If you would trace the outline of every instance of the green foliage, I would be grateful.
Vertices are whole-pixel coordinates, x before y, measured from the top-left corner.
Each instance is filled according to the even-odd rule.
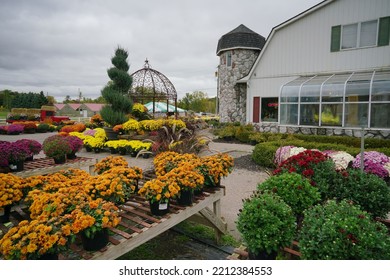
[[[340,201],[344,199],[352,201],[360,206],[364,211],[370,212],[375,217],[385,218],[390,211],[390,188],[384,180],[373,174],[363,172],[359,169],[348,169],[347,172],[337,172],[335,177],[327,179],[334,188],[329,192],[329,196],[332,196]]]
[[[118,47],[115,52],[115,56],[110,60],[114,66],[106,71],[111,81],[103,89],[101,92],[103,98],[107,101],[109,105],[104,106],[100,113],[104,121],[110,125],[113,126],[124,123],[127,119],[126,114],[131,113],[133,103],[128,96],[129,89],[131,88],[132,80],[131,76],[126,72],[130,69],[127,60],[128,54],[126,50]]]
[[[252,154],[252,158],[254,162],[261,166],[269,168],[275,168],[274,158],[277,148],[278,150],[279,145],[278,145],[274,142],[269,142],[271,143],[263,142],[265,143],[260,143],[256,145],[254,149]]]
[[[335,183],[335,179],[338,175],[333,160],[330,159],[325,161],[318,163],[312,167],[313,173],[311,180],[315,183],[313,183],[318,189],[321,195],[322,201],[325,201],[334,197],[334,190],[340,186]]]
[[[250,198],[245,200],[243,204],[243,208],[239,214],[237,222],[237,228],[241,234],[244,241],[248,247],[249,251],[256,254],[263,251],[269,253],[277,251],[282,247],[291,244],[294,236],[296,226],[294,217],[291,209],[280,197],[273,193],[269,192],[255,192]]]
[[[360,260],[367,259],[375,260],[380,259],[390,260],[390,238],[388,234],[387,229],[383,224],[373,221],[368,213],[353,205],[345,201],[338,203],[332,200],[323,205],[318,205],[305,211],[305,216],[300,234],[300,250],[303,259],[328,260],[343,260],[356,259]]]
[[[4,96],[8,98],[9,99],[2,101],[6,103],[10,103],[12,109],[13,108],[41,108],[41,106],[46,105],[48,104],[48,100],[47,98],[42,91],[39,93],[35,93],[31,92],[27,93],[20,93],[16,92],[12,93],[6,92],[7,95]]]
[[[250,135],[254,133],[254,129],[253,125],[249,124],[246,125],[235,127],[235,138],[241,142],[245,143],[249,143],[250,141]]]
[[[272,176],[262,183],[257,186],[257,190],[268,191],[273,192],[282,198],[291,208],[295,216],[302,215],[304,210],[315,204],[320,201],[320,194],[318,190],[310,184],[310,180],[297,173],[285,173],[276,176]]]
[[[215,113],[215,109],[216,99],[214,98],[208,98],[207,93],[205,93],[201,91],[196,91],[192,93],[186,93],[184,97],[178,101],[178,107],[179,107],[186,110],[191,110],[195,112],[204,112]]]
[[[40,123],[37,127],[36,131],[39,132],[43,133],[49,131],[50,127],[50,125],[46,123]]]
[[[120,111],[116,111],[110,106],[105,106],[101,109],[100,113],[105,122],[113,126],[117,125],[115,124],[120,124],[125,123],[128,119],[124,113]]]

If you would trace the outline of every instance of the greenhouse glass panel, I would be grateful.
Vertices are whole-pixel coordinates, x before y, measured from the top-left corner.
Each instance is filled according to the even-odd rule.
[[[285,125],[285,124],[296,125],[298,124],[298,104],[281,104],[280,107],[280,124]]]
[[[390,102],[390,72],[383,72],[381,73],[376,73],[374,77],[374,80],[372,86],[372,93],[371,100],[374,101],[385,101]]]
[[[306,81],[312,77],[300,77],[284,85],[281,91],[281,102],[298,102],[299,92],[300,89],[302,84]]]
[[[342,126],[342,116],[343,108],[342,104],[323,104],[322,106],[321,121],[321,125],[324,126]]]
[[[370,124],[372,128],[390,128],[390,119],[389,115],[390,109],[390,103],[377,103],[371,105],[371,119]]]
[[[345,105],[345,127],[367,127],[368,123],[368,103],[349,103]]]
[[[319,122],[318,116],[319,114],[319,104],[301,104],[300,107],[300,125],[314,125],[318,126]]]
[[[325,82],[322,88],[322,102],[343,102],[344,88],[345,83],[350,76],[350,74],[343,74],[341,75],[335,75],[331,78]]]
[[[301,102],[319,102],[320,100],[320,94],[321,86],[324,81],[330,77],[331,76],[317,76],[305,83],[302,87],[300,95],[301,97]]]
[[[368,101],[369,99],[369,94],[370,84],[372,76],[372,73],[365,73],[361,74],[354,74],[347,83],[346,88],[346,94],[345,92],[346,97],[345,101],[348,102],[355,102]]]

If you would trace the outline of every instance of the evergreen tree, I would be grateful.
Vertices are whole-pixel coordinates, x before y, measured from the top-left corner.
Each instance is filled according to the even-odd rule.
[[[132,77],[127,72],[129,69],[129,65],[127,61],[128,54],[126,50],[118,47],[115,52],[115,56],[110,60],[114,66],[107,70],[107,74],[111,80],[107,84],[101,91],[103,97],[107,101],[108,105],[104,106],[100,112],[102,117],[105,122],[112,126],[126,122],[128,117],[125,115],[130,113],[132,109],[132,102],[129,97],[128,93],[132,83]]]

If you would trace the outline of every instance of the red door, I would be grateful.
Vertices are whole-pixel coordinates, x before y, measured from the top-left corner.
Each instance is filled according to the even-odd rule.
[[[259,123],[260,121],[260,97],[254,97],[253,100],[253,122],[255,123]]]

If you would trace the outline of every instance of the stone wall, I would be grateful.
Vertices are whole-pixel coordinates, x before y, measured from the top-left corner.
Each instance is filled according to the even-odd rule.
[[[247,95],[246,84],[236,84],[236,81],[248,75],[260,51],[253,50],[237,49],[232,51],[232,67],[226,67],[226,52],[222,52],[220,55],[220,61],[218,73],[219,91],[218,95],[219,99],[219,114],[221,122],[237,122],[245,123],[246,117],[246,101]]]
[[[309,135],[309,134],[314,135],[342,136],[346,136],[361,137],[362,131],[361,129],[354,129],[332,128],[310,127],[294,127],[280,126],[276,123],[263,122],[255,124],[256,129],[261,132],[284,133],[296,134],[297,133]],[[390,130],[365,130],[364,132],[365,138],[371,138],[390,139]]]

